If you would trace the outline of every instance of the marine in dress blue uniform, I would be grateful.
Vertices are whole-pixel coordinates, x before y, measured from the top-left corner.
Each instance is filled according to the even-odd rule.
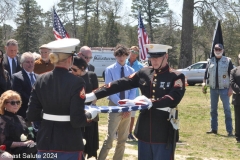
[[[80,160],[84,159],[83,154],[84,144],[83,144],[81,128],[87,124],[87,119],[92,119],[97,115],[97,111],[93,109],[85,113],[84,107],[85,95],[85,83],[83,79],[74,75],[69,73],[69,69],[72,65],[72,59],[74,48],[81,42],[77,39],[61,39],[49,43],[47,48],[53,49],[49,56],[52,63],[53,62],[55,66],[54,70],[43,74],[37,80],[32,90],[29,102],[29,107],[27,111],[27,118],[31,121],[42,121],[38,131],[37,138],[38,158],[39,160],[44,159],[76,160],[76,159]]]
[[[140,71],[136,72],[128,77],[125,77],[113,82],[99,88],[93,92],[95,94],[87,94],[87,98],[86,101],[91,100],[96,98],[99,99],[115,93],[119,92],[133,88],[139,87],[143,95],[147,97],[148,101],[150,100],[153,106],[149,109],[144,110],[140,110],[140,112],[134,133],[138,140],[138,160],[169,160],[174,158],[175,141],[176,135],[172,125],[169,119],[169,112],[164,111],[164,108],[168,107],[171,108],[176,108],[180,102],[184,95],[185,91],[185,76],[181,73],[174,70],[170,68],[167,62],[168,56],[167,51],[172,47],[167,45],[155,44],[147,44],[146,46],[148,49],[148,55],[151,62],[153,66],[142,68]]]

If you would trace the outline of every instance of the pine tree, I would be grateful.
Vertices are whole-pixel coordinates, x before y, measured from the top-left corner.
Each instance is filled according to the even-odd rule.
[[[43,27],[41,19],[42,13],[40,6],[38,6],[35,0],[20,0],[20,7],[18,15],[17,13],[16,24],[17,22],[16,38],[19,44],[19,49],[20,53],[31,51],[31,52],[38,51],[39,43],[39,38],[41,35],[43,31]]]
[[[148,22],[149,28],[150,29],[149,36],[151,40],[149,41],[154,42],[154,24],[160,23],[160,18],[161,18],[165,17],[168,12],[168,2],[167,4],[166,0],[132,0],[132,7],[131,7],[134,19],[135,18],[137,18],[138,12],[140,10],[142,15],[142,19]]]

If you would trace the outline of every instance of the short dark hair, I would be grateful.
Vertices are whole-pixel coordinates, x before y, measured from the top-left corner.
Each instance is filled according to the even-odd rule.
[[[115,49],[114,52],[114,56],[121,56],[125,55],[128,56],[129,54],[129,49],[124,46],[120,44],[118,44]]]
[[[77,66],[80,70],[84,71],[87,67],[88,65],[86,61],[80,57],[76,56],[74,56],[74,60],[73,65]]]

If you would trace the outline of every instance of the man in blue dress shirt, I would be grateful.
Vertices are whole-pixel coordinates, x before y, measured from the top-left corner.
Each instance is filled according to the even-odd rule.
[[[130,54],[128,59],[126,60],[126,64],[131,67],[135,70],[135,72],[139,71],[142,67],[143,69],[143,64],[138,61],[139,53],[139,48],[136,46],[132,46],[130,49]],[[136,140],[132,134],[133,127],[135,119],[135,115],[136,111],[132,111],[131,114],[131,120],[129,130],[128,140],[132,141],[136,141]],[[136,92],[136,97],[140,95],[139,93],[139,89],[137,87]]]
[[[118,134],[117,144],[113,158],[113,160],[118,160],[123,159],[124,152],[125,148],[125,143],[127,139],[129,131],[130,119],[131,112],[123,112],[121,113],[109,113],[108,118],[108,133],[106,137],[99,155],[98,159],[101,160],[105,160],[107,156],[110,149],[112,148],[112,144],[115,137],[116,131]],[[134,69],[130,67],[126,64],[126,60],[129,54],[129,50],[124,46],[120,45],[117,45],[115,51],[114,50],[114,55],[116,58],[117,62],[107,67],[105,71],[105,84],[109,84],[111,82],[130,75],[134,73]],[[132,90],[128,90],[114,94],[110,95],[109,98],[109,106],[114,106],[118,105],[118,101],[122,99],[134,99],[136,94],[136,89],[130,89]]]

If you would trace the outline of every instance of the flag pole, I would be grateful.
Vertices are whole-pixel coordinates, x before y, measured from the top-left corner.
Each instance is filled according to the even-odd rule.
[[[218,44],[219,43],[223,45],[224,46],[223,42],[223,38],[222,33],[221,24],[220,20],[217,20],[216,23],[213,36],[212,45],[211,52],[209,56],[209,58],[216,56],[214,54],[214,48],[215,44]],[[223,56],[225,56],[225,52],[223,52]]]

